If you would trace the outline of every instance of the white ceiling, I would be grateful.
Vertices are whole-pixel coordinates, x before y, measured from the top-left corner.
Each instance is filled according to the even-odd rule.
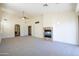
[[[57,3],[59,4],[53,3],[48,3],[48,7],[44,7],[43,4],[45,3],[3,3],[5,4],[0,4],[0,7],[12,10],[15,12],[23,13],[21,12],[24,11],[26,15],[31,16],[37,16],[42,15],[44,11],[46,11],[50,13],[55,12],[60,12],[73,11],[75,8],[75,4],[73,3]]]

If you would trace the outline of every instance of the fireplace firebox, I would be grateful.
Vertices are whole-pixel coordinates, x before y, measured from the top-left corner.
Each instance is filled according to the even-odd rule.
[[[44,37],[46,37],[51,38],[52,37],[51,32],[51,30],[44,30]]]
[[[52,40],[52,27],[44,27],[44,38],[48,40]]]

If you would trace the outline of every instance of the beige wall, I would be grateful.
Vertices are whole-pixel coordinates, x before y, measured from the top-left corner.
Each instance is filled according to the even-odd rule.
[[[58,41],[71,44],[77,44],[78,40],[77,34],[78,36],[78,29],[77,31],[78,27],[78,22],[77,24],[78,20],[77,15],[76,16],[75,12],[70,12],[56,13],[57,12],[50,14],[44,14],[43,25],[43,27],[53,27],[53,33],[52,37],[53,35],[53,40],[56,41]]]
[[[32,26],[32,36],[36,37],[43,38],[43,22],[42,24],[43,20],[43,16],[39,16],[31,20],[27,21],[28,27],[29,25]],[[39,21],[39,24],[35,24],[36,21]]]
[[[34,35],[36,37],[43,38],[43,17],[41,16],[39,17],[37,17],[34,22]],[[35,24],[36,21],[40,21],[39,22],[38,24]]]

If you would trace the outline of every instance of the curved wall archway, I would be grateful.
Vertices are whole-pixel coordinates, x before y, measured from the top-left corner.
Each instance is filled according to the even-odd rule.
[[[19,24],[15,24],[15,37],[18,36],[20,36],[20,25]]]

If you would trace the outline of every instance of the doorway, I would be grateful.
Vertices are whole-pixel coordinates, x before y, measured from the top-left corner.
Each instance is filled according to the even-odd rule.
[[[21,25],[17,24],[15,26],[15,37],[18,36],[20,36],[20,26]]]
[[[31,33],[32,28],[31,30],[31,26],[28,26],[28,36],[29,36],[33,35]]]

